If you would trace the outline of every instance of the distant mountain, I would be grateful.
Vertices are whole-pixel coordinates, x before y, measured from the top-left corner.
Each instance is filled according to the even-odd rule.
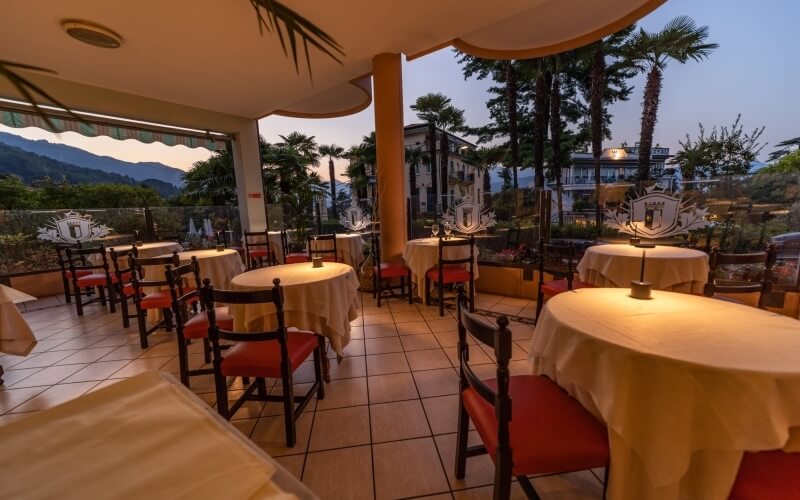
[[[105,156],[99,156],[78,148],[61,144],[51,143],[44,140],[31,140],[8,133],[0,132],[0,142],[15,147],[68,164],[126,176],[138,181],[149,179],[159,180],[180,188],[183,184],[182,170],[156,162],[128,162]]]
[[[496,193],[502,190],[503,181],[500,175],[501,169],[499,168],[495,168],[490,172],[491,184],[491,189],[492,193]],[[525,170],[523,171],[518,171],[518,183],[519,187],[523,188],[532,187],[534,180],[534,174],[529,170]]]
[[[130,177],[95,169],[76,166],[29,152],[19,148],[0,143],[0,174],[13,174],[18,176],[27,184],[48,177],[57,181],[63,179],[73,184],[106,183],[133,185],[143,184],[153,189],[164,197],[174,196],[180,190],[170,183],[155,179],[136,180]]]

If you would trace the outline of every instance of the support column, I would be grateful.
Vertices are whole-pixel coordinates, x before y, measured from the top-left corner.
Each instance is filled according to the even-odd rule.
[[[257,231],[262,231],[266,229],[266,219],[263,180],[261,169],[261,159],[257,121],[253,121],[235,133],[232,146],[233,154],[235,177],[242,230]]]
[[[382,53],[373,58],[374,113],[375,117],[378,197],[381,234],[381,252],[384,260],[400,257],[405,247],[407,222],[405,203],[406,197],[406,184],[404,180],[404,137],[401,54],[392,53]]]

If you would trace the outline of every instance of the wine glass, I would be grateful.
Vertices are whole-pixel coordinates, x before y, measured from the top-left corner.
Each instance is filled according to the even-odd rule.
[[[444,222],[444,231],[446,239],[450,239],[450,236],[452,232],[452,227],[450,223],[450,222],[445,221],[447,222]]]
[[[440,229],[438,224],[433,224],[431,228],[432,230],[432,237],[435,238],[438,236],[439,230]]]

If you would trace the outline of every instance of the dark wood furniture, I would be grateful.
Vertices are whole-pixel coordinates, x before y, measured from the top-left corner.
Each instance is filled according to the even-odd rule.
[[[99,301],[103,307],[107,306],[106,292],[108,292],[108,303],[112,313],[116,312],[114,294],[116,278],[110,271],[105,247],[101,246],[94,248],[73,248],[67,247],[65,250],[68,262],[73,291],[75,299],[77,314],[82,317],[84,305]],[[96,287],[98,297],[84,302],[84,292]],[[101,263],[94,265],[91,261],[92,256]]]
[[[582,288],[590,288],[594,286],[575,278],[576,255],[575,246],[571,243],[557,245],[546,243],[540,239],[539,246],[538,266],[539,276],[537,287],[537,301],[536,318],[538,319],[543,306],[545,297],[551,297],[570,290]],[[546,281],[544,277],[545,273],[552,275],[554,279]]]
[[[413,303],[411,270],[400,260],[387,262],[383,262],[381,258],[380,241],[380,237],[379,233],[371,233],[371,242],[373,261],[373,298],[377,298],[377,306],[381,307],[382,298],[387,297],[407,297],[409,305]],[[399,279],[400,294],[396,295],[394,291],[397,287],[390,284],[384,288],[384,280]],[[384,291],[390,292],[390,295],[384,295]],[[405,286],[406,282],[408,285],[408,291]]]
[[[587,411],[549,378],[532,375],[510,376],[508,367],[511,356],[512,335],[507,317],[501,315],[495,326],[476,314],[468,312],[466,294],[460,284],[457,298],[459,374],[460,383],[458,424],[455,467],[456,479],[465,478],[467,458],[489,453],[495,464],[494,500],[506,500],[510,498],[512,476],[516,476],[523,490],[529,498],[539,498],[527,476],[563,473],[600,467],[606,467],[606,484],[608,475],[609,453],[607,429]],[[467,333],[479,342],[492,348],[497,362],[496,379],[482,380],[470,367]],[[471,419],[483,443],[477,446],[468,446],[469,423]]]
[[[288,232],[282,229],[281,234],[281,241],[282,251],[284,258],[284,263],[289,264],[307,262],[310,260],[309,254],[305,253],[295,252],[290,252],[289,239]]]
[[[297,441],[295,423],[315,392],[319,400],[324,399],[325,391],[322,373],[322,363],[325,353],[324,338],[311,332],[297,331],[287,331],[284,318],[283,305],[284,297],[279,278],[274,278],[272,289],[259,291],[235,291],[214,289],[207,278],[202,289],[202,301],[208,314],[209,335],[212,347],[218,413],[228,420],[248,400],[283,402],[287,447],[293,447]],[[274,330],[259,332],[238,332],[227,329],[217,320],[215,306],[217,302],[234,305],[243,304],[273,303],[276,309],[278,327]],[[295,397],[292,377],[295,370],[313,353],[315,380],[305,395]],[[246,386],[241,396],[229,407],[227,377],[242,377]],[[280,378],[282,383],[282,395],[267,395],[266,378]],[[223,357],[221,342],[236,342]],[[249,384],[249,378],[255,379]]]
[[[268,236],[268,230],[254,232],[244,231],[244,252],[247,268],[248,270],[258,268],[263,266],[266,259],[267,265],[273,264],[273,258],[270,251]]]
[[[439,316],[444,316],[444,286],[456,283],[469,283],[469,296],[470,310],[474,312],[474,272],[475,260],[474,256],[475,246],[475,240],[474,235],[468,237],[459,237],[455,236],[450,239],[439,237],[438,250],[438,265],[426,271],[425,282],[425,304],[429,306],[431,295],[430,288],[431,282],[437,283],[438,291]],[[468,257],[458,258],[445,257],[446,249],[469,246]]]
[[[339,262],[338,255],[336,233],[331,234],[313,235],[307,235],[308,260],[313,260],[314,257],[321,257],[322,261],[327,262]],[[316,248],[311,242],[324,242],[327,241],[332,241],[332,248]]]
[[[164,288],[169,286],[163,271],[157,276],[146,276],[143,269],[144,265],[164,269],[160,266],[168,266],[177,267],[180,263],[177,250],[172,255],[168,257],[138,258],[129,253],[129,266],[132,270],[133,300],[135,306],[141,346],[143,349],[148,347],[148,336],[160,328],[165,328],[168,332],[172,330],[172,300],[169,290]],[[147,310],[161,310],[163,314],[163,319],[148,329],[146,319]]]
[[[121,261],[122,255],[116,252],[115,248],[109,248],[109,254],[113,268],[116,280],[115,287],[115,294],[119,299],[122,316],[123,327],[128,328],[130,325],[130,313],[128,307],[128,300],[133,298],[134,293],[132,279],[133,269],[129,267],[130,263],[128,258],[124,262],[128,264],[127,268]],[[138,248],[134,245],[128,253],[124,255],[126,257],[130,255],[138,258]]]
[[[65,299],[66,303],[69,304],[72,302],[72,296],[73,292],[71,288],[72,275],[69,269],[69,260],[66,253],[66,248],[80,248],[83,246],[79,243],[72,245],[57,243],[54,246],[57,254],[57,258],[61,273]],[[90,270],[82,270],[78,272],[79,277],[85,276],[93,272]]]
[[[758,307],[763,309],[766,296],[771,290],[772,269],[777,259],[777,252],[774,245],[769,245],[766,251],[742,254],[732,254],[720,252],[719,247],[712,248],[709,257],[709,270],[708,277],[703,294],[708,297],[716,297],[733,300],[727,297],[720,297],[716,294],[733,295],[738,294],[759,293]],[[729,277],[719,276],[725,271],[726,267],[736,275],[733,280]]]

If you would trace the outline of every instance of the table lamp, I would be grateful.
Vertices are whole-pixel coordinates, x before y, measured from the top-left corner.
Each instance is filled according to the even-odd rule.
[[[651,298],[652,290],[652,283],[644,281],[646,258],[646,250],[643,250],[640,273],[640,279],[637,281],[635,280],[631,282],[631,291],[630,295],[632,298],[645,300]]]
[[[136,247],[140,247],[144,244],[143,243],[140,238],[140,231],[138,230],[134,230],[135,241],[135,245]]]

